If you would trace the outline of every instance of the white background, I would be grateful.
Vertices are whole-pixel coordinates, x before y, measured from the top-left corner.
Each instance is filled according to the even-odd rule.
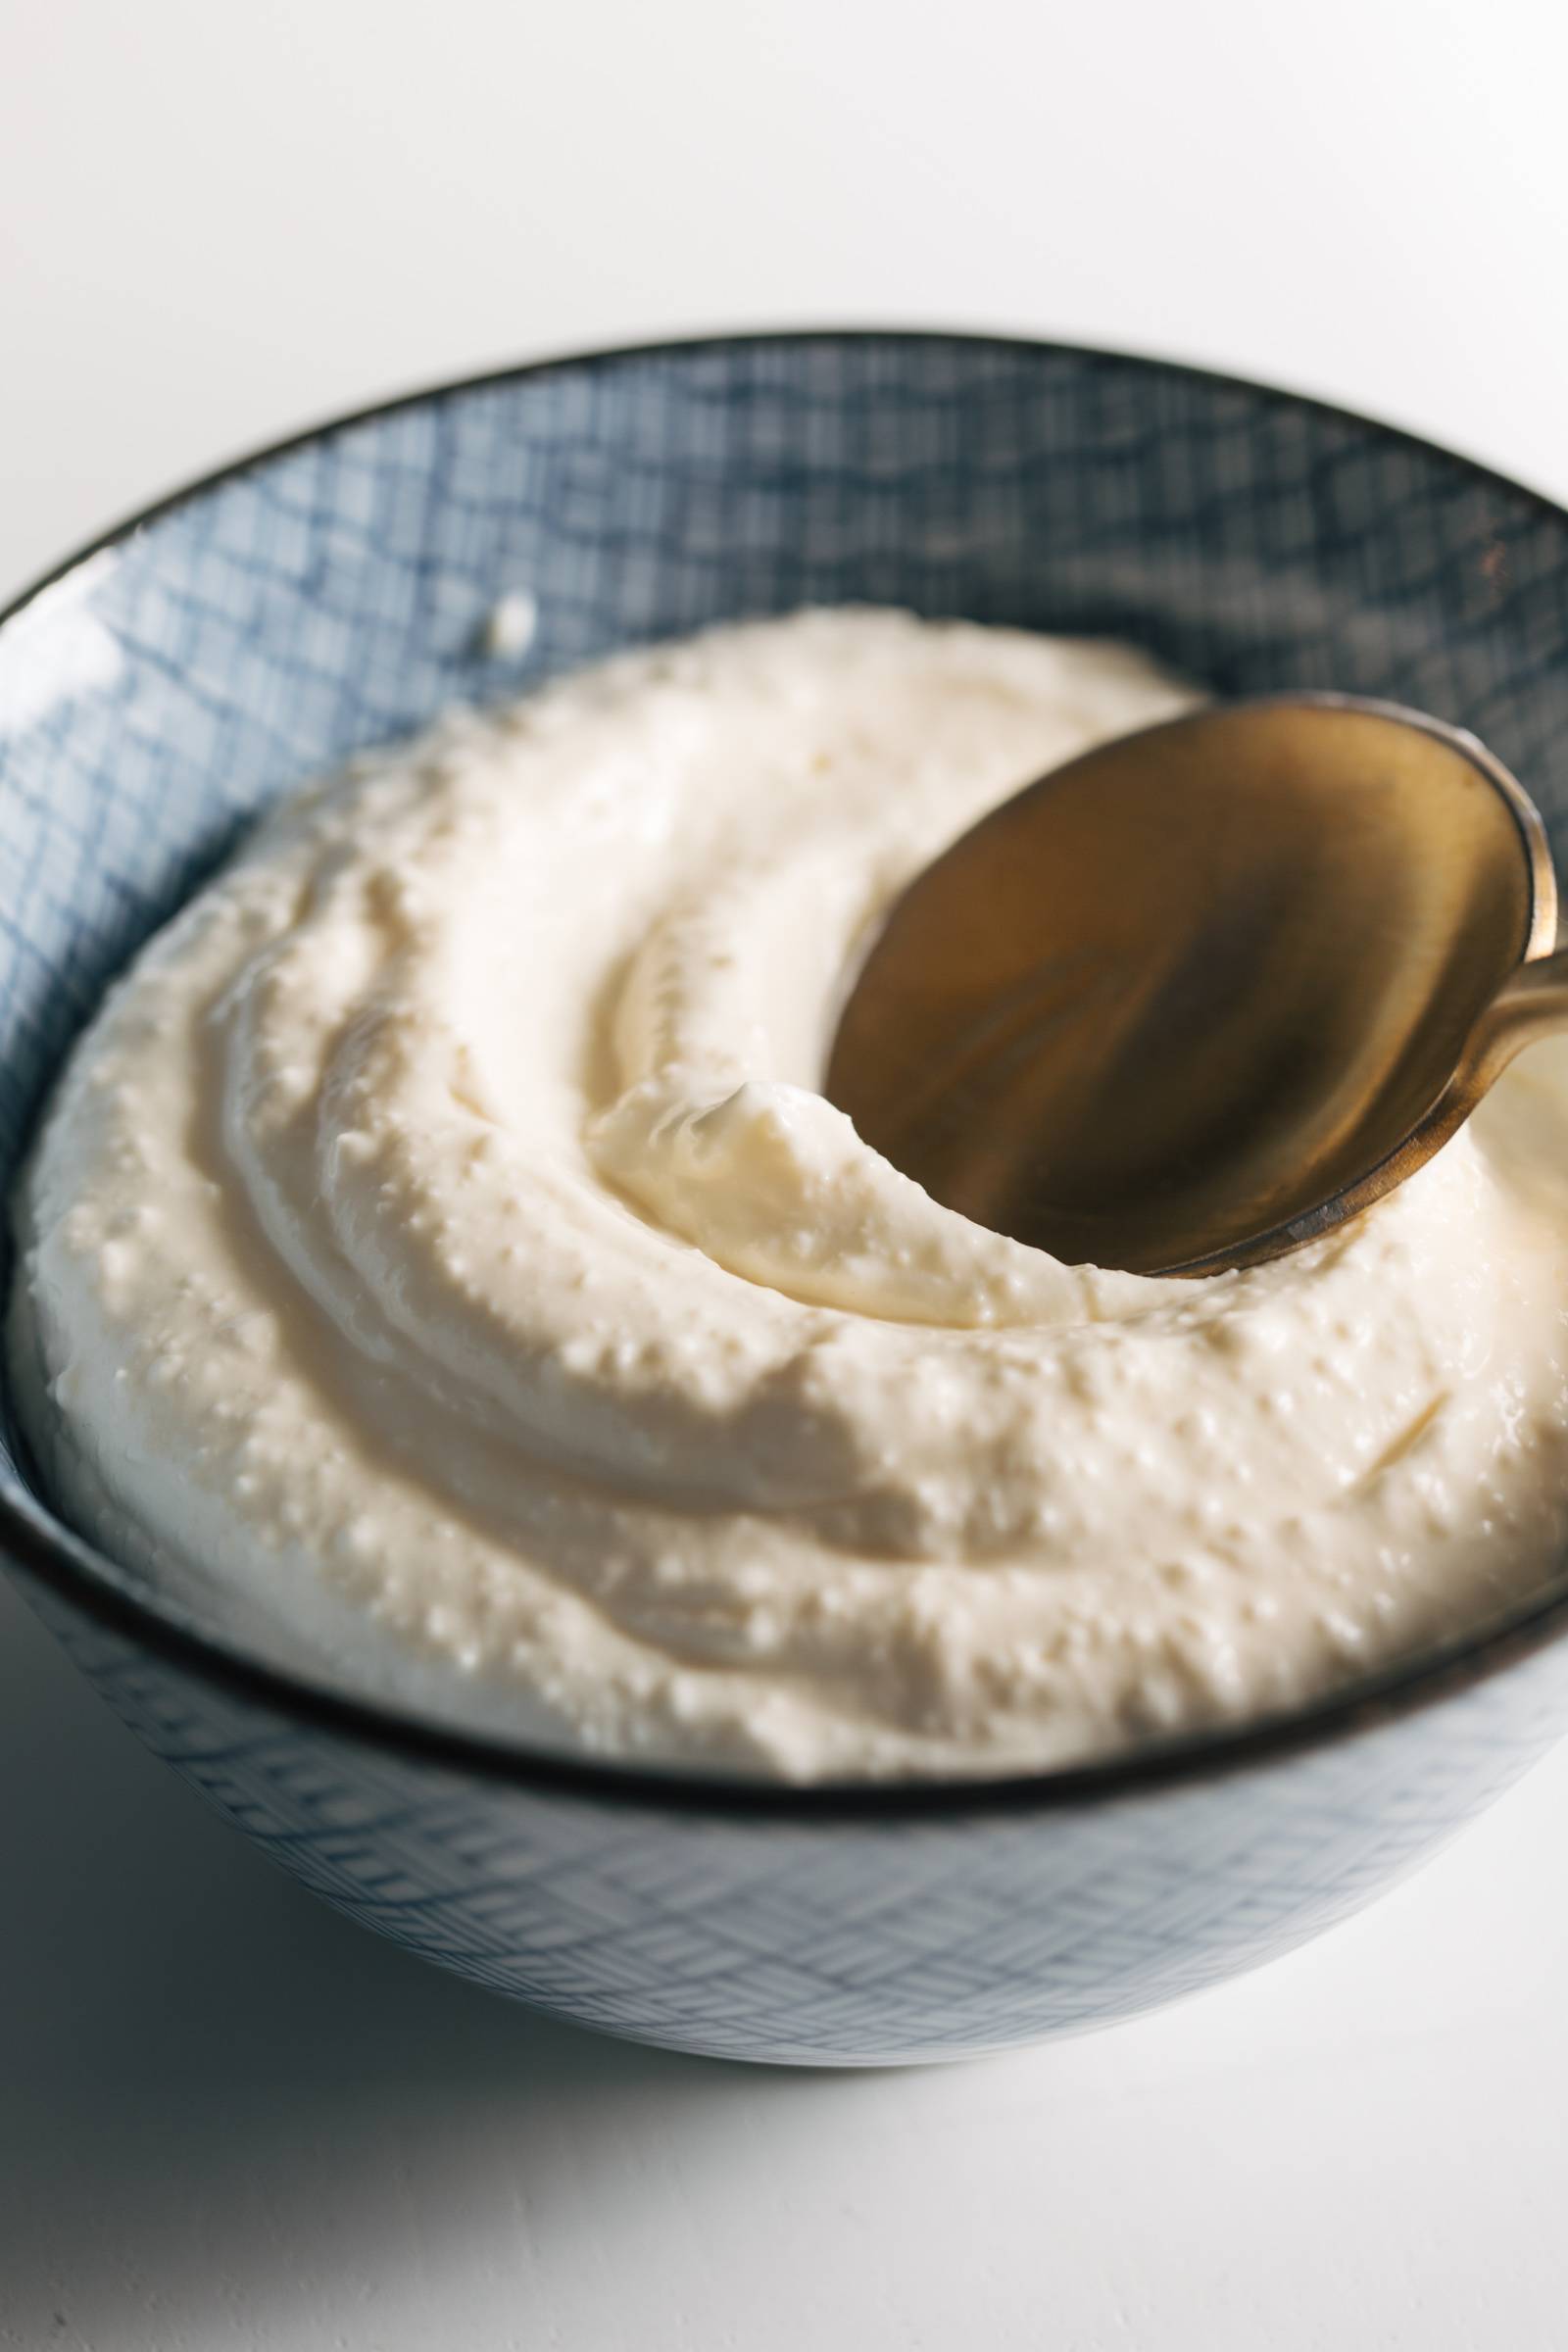
[[[277,1878],[107,1721],[14,1601],[0,1599],[0,2344],[121,2352],[914,2352],[1554,2351],[1568,2340],[1568,2249],[1562,2218],[1568,2080],[1568,1754],[1549,1764],[1414,1886],[1306,1953],[1155,2021],[1024,2057],[928,2076],[775,2076],[636,2052],[534,2021],[368,1941]],[[981,0],[936,9],[912,0],[0,0],[0,595],[123,511],[252,442],[438,375],[587,343],[733,324],[904,322],[1035,329],[1213,361],[1379,410],[1568,494],[1568,15],[1557,0]]]

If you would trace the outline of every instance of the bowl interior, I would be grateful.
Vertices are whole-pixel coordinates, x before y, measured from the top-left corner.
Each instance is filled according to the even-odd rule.
[[[318,433],[198,488],[74,564],[0,621],[0,1173],[9,1185],[52,1072],[110,977],[270,797],[363,747],[415,729],[452,701],[509,697],[559,669],[632,643],[809,603],[862,602],[1135,641],[1225,694],[1326,685],[1413,704],[1475,729],[1522,777],[1560,846],[1568,833],[1568,515],[1460,460],[1312,403],[1171,367],[1066,349],[938,336],[826,334],[731,340],[568,362],[432,393]],[[77,1543],[29,1491],[13,1443],[0,1431],[0,1499],[97,1575],[131,1581]],[[488,628],[503,600],[514,628]]]

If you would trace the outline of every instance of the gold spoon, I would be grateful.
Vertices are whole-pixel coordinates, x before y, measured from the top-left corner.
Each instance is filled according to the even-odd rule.
[[[1544,827],[1517,781],[1473,736],[1397,705],[1302,692],[1202,710],[1103,745],[1028,786],[947,850],[899,900],[856,979],[831,1054],[826,1089],[867,1141],[949,1207],[1071,1262],[1198,1275],[1273,1258],[1317,1238],[1403,1181],[1453,1134],[1521,1047],[1568,1021],[1568,953],[1555,955],[1556,892]]]

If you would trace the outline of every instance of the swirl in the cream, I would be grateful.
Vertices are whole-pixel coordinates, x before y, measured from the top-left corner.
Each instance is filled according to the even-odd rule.
[[[901,884],[981,812],[1056,760],[1193,699],[1133,653],[881,613],[841,612],[739,628],[619,660],[487,718],[464,713],[288,805],[142,957],[89,1031],[65,1079],[21,1197],[24,1267],[12,1338],[34,1442],[76,1522],[208,1607],[244,1604],[269,1643],[444,1712],[595,1749],[805,1777],[1022,1768],[1286,1704],[1483,1616],[1543,1576],[1562,1539],[1568,1205],[1532,1173],[1568,1135],[1553,1072],[1527,1065],[1432,1167],[1350,1230],[1272,1268],[1197,1284],[1069,1268],[945,1210],[869,1150],[816,1090],[845,970]]]

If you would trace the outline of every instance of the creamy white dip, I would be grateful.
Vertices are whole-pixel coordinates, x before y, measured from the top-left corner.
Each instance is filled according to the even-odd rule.
[[[735,628],[613,662],[489,717],[463,713],[287,805],[134,964],[76,1051],[23,1186],[13,1353],[25,1424],[62,1507],[109,1549],[188,1590],[221,1591],[358,1685],[581,1748],[796,1778],[1018,1770],[1277,1709],[1478,1621],[1545,1578],[1568,1534],[1568,1093],[1548,1053],[1535,1054],[1431,1166],[1348,1231],[1267,1269],[1192,1284],[1072,1269],[957,1218],[878,1158],[816,1091],[846,972],[891,896],[950,839],[1046,766],[1194,699],[1141,657],[1119,649],[857,611]]]

